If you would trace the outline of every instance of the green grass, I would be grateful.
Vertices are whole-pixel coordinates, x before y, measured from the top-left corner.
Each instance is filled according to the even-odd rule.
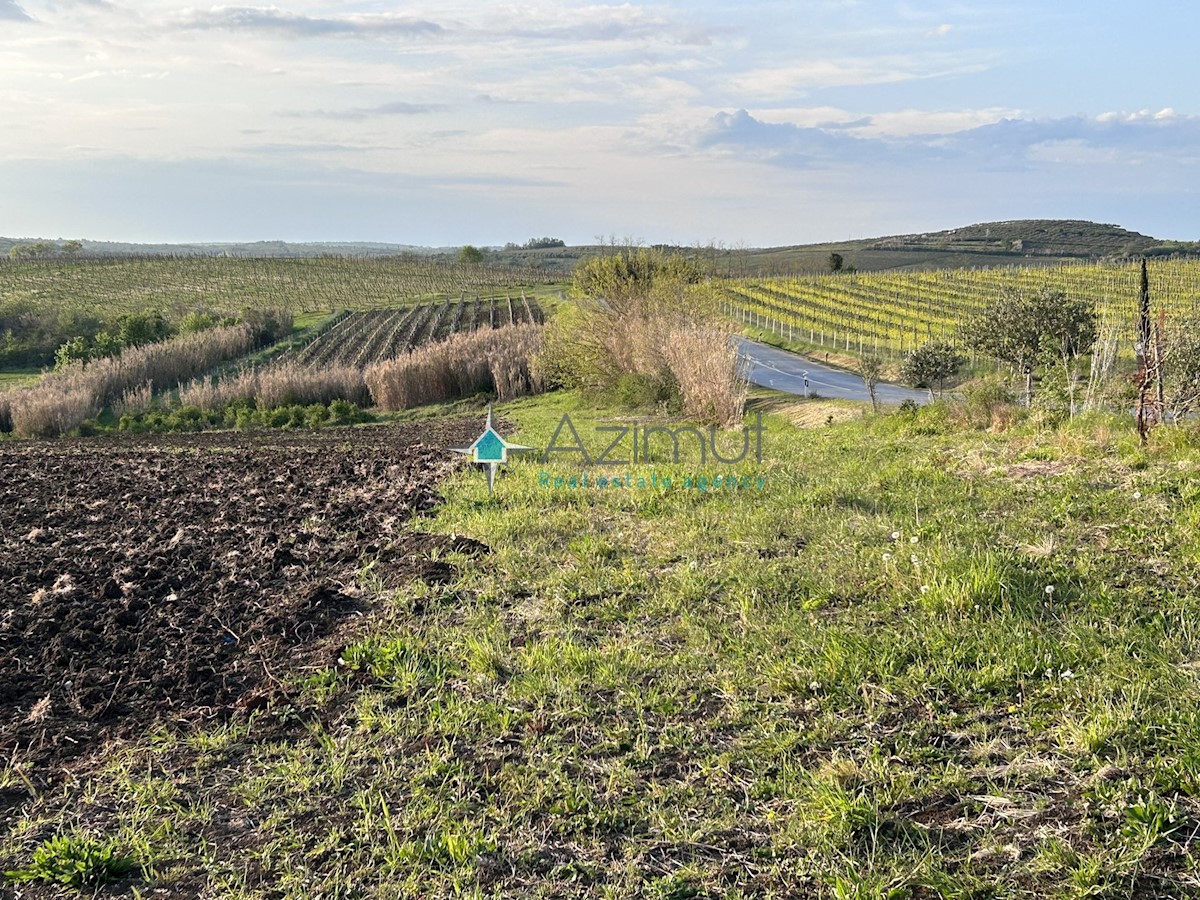
[[[216,897],[1101,897],[1193,897],[1199,883],[1193,836],[1200,821],[1200,489],[1193,475],[1200,453],[1186,432],[1162,431],[1142,450],[1127,423],[1088,418],[1055,432],[965,433],[940,409],[801,430],[771,418],[762,461],[732,468],[767,479],[763,492],[681,489],[682,478],[721,470],[696,460],[619,468],[621,477],[673,477],[672,489],[554,489],[540,486],[540,475],[579,476],[578,465],[523,456],[504,468],[491,498],[480,470],[461,471],[423,528],[475,537],[492,550],[478,559],[451,554],[461,576],[445,586],[414,585],[387,596],[369,630],[352,640],[338,665],[295,675],[304,699],[244,723],[187,733],[168,729],[115,750],[105,767],[37,801],[0,851],[23,862],[42,834],[90,829],[135,852],[164,886],[205,884]],[[499,407],[508,440],[543,447],[566,412],[590,446],[593,425],[628,418],[560,393]],[[306,722],[281,741],[275,719]]]
[[[41,377],[42,370],[35,368],[19,369],[0,371],[0,391],[25,386],[33,383]]]

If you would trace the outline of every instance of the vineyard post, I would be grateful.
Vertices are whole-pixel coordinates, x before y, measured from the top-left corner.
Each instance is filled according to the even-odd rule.
[[[1148,433],[1155,423],[1155,417],[1149,390],[1151,378],[1150,356],[1153,352],[1151,326],[1149,284],[1146,260],[1142,259],[1141,270],[1137,341],[1135,345],[1137,368],[1138,402],[1136,416],[1137,428],[1141,442],[1145,444],[1148,440]]]

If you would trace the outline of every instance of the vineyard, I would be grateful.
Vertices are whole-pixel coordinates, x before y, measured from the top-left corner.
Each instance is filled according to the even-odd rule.
[[[278,357],[280,363],[311,367],[346,366],[361,368],[455,334],[513,324],[541,324],[544,320],[543,310],[537,301],[521,291],[516,298],[510,296],[468,299],[464,294],[456,300],[438,301],[391,309],[384,308],[355,313],[345,312],[330,322],[326,329],[305,345],[287,351]]]
[[[905,273],[837,274],[804,278],[739,280],[726,283],[721,292],[725,311],[736,320],[793,341],[848,351],[901,355],[934,338],[955,340],[959,325],[1010,290],[1033,291],[1047,288],[1095,302],[1108,329],[1132,337],[1139,276],[1137,263],[951,270]],[[1172,319],[1200,311],[1200,260],[1152,261],[1149,269],[1153,303]]]
[[[363,309],[410,304],[422,299],[466,294],[503,297],[506,292],[552,284],[562,276],[541,271],[482,264],[458,264],[412,256],[369,258],[328,257],[296,259],[280,258],[158,257],[0,262],[0,307],[12,303],[29,304],[41,309],[76,310],[82,305],[114,314],[156,310],[168,315],[180,315],[196,309],[233,314],[246,306],[281,308],[296,314],[335,309]]]

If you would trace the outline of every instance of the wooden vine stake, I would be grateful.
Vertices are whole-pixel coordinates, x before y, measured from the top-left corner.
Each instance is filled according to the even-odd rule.
[[[1136,416],[1139,438],[1144,445],[1147,441],[1149,432],[1161,419],[1162,372],[1161,321],[1157,336],[1152,334],[1149,285],[1147,262],[1143,258],[1141,268],[1141,283],[1137,341],[1136,345],[1138,402]]]

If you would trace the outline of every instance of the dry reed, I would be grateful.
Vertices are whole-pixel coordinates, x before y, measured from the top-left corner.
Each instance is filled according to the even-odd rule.
[[[376,405],[386,410],[396,410],[473,395],[482,392],[494,392],[499,400],[539,392],[545,388],[544,380],[531,369],[531,360],[542,348],[543,326],[522,324],[453,335],[444,341],[427,345],[396,358],[370,366],[366,372],[366,382]]]

